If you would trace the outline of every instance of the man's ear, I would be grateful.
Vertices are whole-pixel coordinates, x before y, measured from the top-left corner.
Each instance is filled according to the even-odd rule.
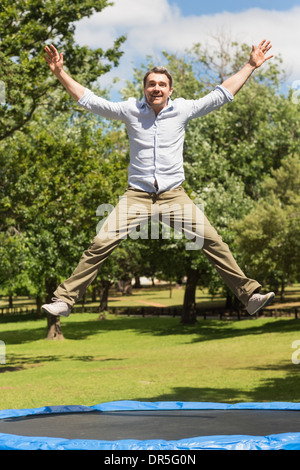
[[[171,88],[169,92],[169,95],[170,97],[173,91],[173,88]]]

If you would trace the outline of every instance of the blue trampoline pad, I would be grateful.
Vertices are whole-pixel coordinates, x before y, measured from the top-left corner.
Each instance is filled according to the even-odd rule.
[[[0,450],[35,450],[39,449],[50,450],[195,450],[208,449],[231,450],[282,450],[300,450],[300,404],[280,402],[264,403],[242,403],[231,405],[222,403],[176,402],[151,402],[119,401],[90,406],[57,406],[18,410],[0,410]]]

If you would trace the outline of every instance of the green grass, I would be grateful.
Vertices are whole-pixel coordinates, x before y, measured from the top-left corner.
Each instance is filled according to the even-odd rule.
[[[300,339],[300,321],[289,318],[264,318],[235,321],[201,320],[194,326],[182,326],[177,318],[155,318],[117,317],[110,315],[103,321],[98,320],[98,314],[73,314],[68,319],[61,319],[64,341],[46,341],[46,319],[0,323],[0,339],[6,344],[6,365],[0,365],[0,409],[13,408],[28,408],[49,405],[88,405],[117,400],[164,401],[209,401],[230,403],[252,401],[299,401],[300,393],[299,366],[292,363],[292,342]]]

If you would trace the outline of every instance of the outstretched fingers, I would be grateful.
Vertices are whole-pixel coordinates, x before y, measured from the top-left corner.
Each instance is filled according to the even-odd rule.
[[[258,48],[266,55],[266,54],[272,47],[272,46],[271,42],[265,39],[259,44]],[[272,55],[271,55],[267,57],[266,60],[274,56]]]
[[[59,60],[60,58],[59,54],[56,48],[51,44],[50,47],[46,45],[44,49],[47,54],[47,56],[44,56],[47,61],[49,62],[49,60],[55,62]],[[47,58],[48,56],[48,60]]]

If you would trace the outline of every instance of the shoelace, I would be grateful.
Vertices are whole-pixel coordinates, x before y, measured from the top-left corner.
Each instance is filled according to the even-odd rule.
[[[255,300],[260,299],[261,295],[262,294],[257,293],[255,295],[254,293],[251,297],[251,300]]]
[[[63,302],[63,301],[55,297],[54,297],[50,300],[53,302]]]

